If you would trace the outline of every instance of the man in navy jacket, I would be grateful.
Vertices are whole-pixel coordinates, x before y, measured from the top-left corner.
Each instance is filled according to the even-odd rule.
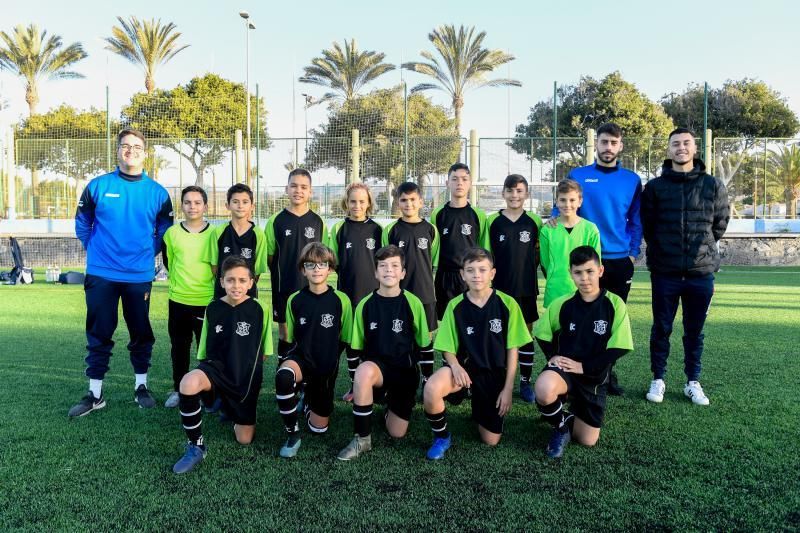
[[[112,338],[118,322],[118,305],[121,298],[124,318],[130,334],[130,358],[135,374],[134,399],[141,408],[152,408],[155,402],[147,386],[147,376],[154,338],[149,319],[150,294],[154,272],[154,258],[160,252],[162,237],[173,220],[172,203],[166,190],[143,172],[146,142],[142,133],[127,128],[119,133],[117,154],[119,165],[115,171],[95,178],[88,183],[78,203],[74,231],[88,253],[84,286],[87,310],[86,327],[87,344],[86,373],[90,381],[88,394],[69,410],[69,417],[83,416],[106,405],[102,392],[102,381],[109,368],[109,361],[114,343]]]
[[[597,225],[600,233],[602,260],[604,272],[600,280],[600,286],[617,295],[626,303],[634,272],[634,260],[639,256],[642,239],[642,227],[640,219],[640,199],[642,191],[641,179],[636,173],[621,166],[618,157],[623,148],[622,129],[614,123],[606,123],[598,128],[596,144],[596,163],[573,169],[568,177],[578,182],[583,187],[583,203],[577,214]],[[624,390],[618,384],[616,374],[611,370],[607,393],[621,396]],[[558,209],[554,207],[552,217],[558,217]]]

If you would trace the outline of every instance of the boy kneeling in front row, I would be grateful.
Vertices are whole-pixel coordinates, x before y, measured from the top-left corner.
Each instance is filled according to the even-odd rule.
[[[518,356],[518,348],[532,342],[519,306],[513,298],[491,287],[495,272],[492,254],[484,249],[475,247],[467,250],[462,257],[460,274],[469,289],[452,299],[446,307],[434,347],[442,352],[447,364],[430,377],[424,389],[425,413],[434,435],[434,441],[426,456],[432,460],[442,459],[451,444],[451,436],[447,428],[445,400],[456,406],[466,398],[471,398],[472,417],[477,423],[482,441],[491,446],[497,445],[501,439],[504,417],[510,411]]]
[[[234,423],[234,430],[237,441],[242,444],[250,444],[254,436],[257,403],[263,377],[263,357],[273,352],[271,313],[268,305],[249,297],[248,292],[254,284],[254,275],[246,259],[240,256],[228,256],[221,265],[220,281],[226,293],[223,297],[210,303],[206,309],[197,357],[200,361],[198,368],[185,375],[179,384],[179,406],[182,424],[188,438],[185,455],[172,467],[177,474],[188,472],[204,459],[207,452],[202,433],[202,410],[200,406],[201,393],[207,406],[212,405],[214,396],[220,398],[224,411]]]
[[[572,437],[585,446],[594,446],[599,438],[605,407],[610,368],[621,357],[633,349],[629,316],[624,302],[616,295],[600,288],[599,281],[603,273],[603,266],[595,249],[590,246],[580,246],[572,251],[569,256],[570,276],[579,289],[575,293],[559,297],[551,303],[534,327],[534,334],[548,360],[547,365],[537,379],[535,385],[536,403],[544,419],[554,427],[546,451],[549,458],[560,458]],[[572,413],[565,410],[563,401],[568,396]]]

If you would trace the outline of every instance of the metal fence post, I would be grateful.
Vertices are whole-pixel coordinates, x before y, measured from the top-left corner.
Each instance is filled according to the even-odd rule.
[[[244,175],[244,165],[245,163],[243,155],[243,133],[241,129],[237,129],[235,132],[235,157],[236,163],[235,167],[236,171],[235,182],[238,183],[242,182]]]
[[[596,131],[591,128],[587,130],[585,161],[585,163],[588,166],[594,164],[595,143],[596,135]]]
[[[110,114],[110,107],[109,88],[107,84],[106,89],[106,147],[107,165],[106,170],[110,172],[112,163],[111,160],[111,147]]]
[[[7,216],[9,221],[16,220],[16,176],[15,153],[15,145],[14,132],[13,128],[9,128],[7,135],[7,155],[5,163],[7,166],[7,185],[8,203]]]
[[[470,192],[470,201],[475,207],[477,204],[477,183],[480,177],[479,162],[479,148],[477,131],[473,129],[470,130],[469,145],[469,165],[471,170],[472,180],[472,186]]]
[[[351,183],[360,181],[360,151],[361,153],[360,145],[359,130],[354,128],[351,132],[351,165],[352,169],[350,179],[345,181],[347,186]]]
[[[705,129],[705,135],[704,158],[706,166],[710,169],[710,173],[714,175],[714,163],[712,146],[713,144],[713,133],[711,129]]]

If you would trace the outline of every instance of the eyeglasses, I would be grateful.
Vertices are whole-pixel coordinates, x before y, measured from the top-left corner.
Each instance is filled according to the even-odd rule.
[[[140,145],[119,144],[120,149],[124,152],[131,151],[135,153],[142,153],[144,149],[144,147]]]
[[[321,269],[319,270],[325,269],[329,267],[329,263],[327,261],[325,262],[321,262],[317,263],[313,262],[304,262],[304,268],[307,270]]]

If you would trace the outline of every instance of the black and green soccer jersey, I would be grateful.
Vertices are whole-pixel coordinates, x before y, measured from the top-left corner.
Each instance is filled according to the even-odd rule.
[[[466,292],[449,301],[434,344],[434,349],[454,354],[461,364],[471,368],[492,370],[506,368],[507,350],[520,347],[532,341],[518,304],[513,298],[497,290],[493,290],[491,295],[483,307],[479,307],[470,300]]]
[[[556,227],[545,226],[540,231],[540,252],[541,264],[545,269],[547,278],[544,299],[544,307],[549,306],[552,301],[561,296],[574,293],[576,287],[570,275],[569,262],[570,252],[579,246],[586,245],[593,246],[599,255],[601,253],[599,232],[596,225],[585,219],[581,219],[569,232],[560,221]]]
[[[220,382],[215,384],[241,402],[250,394],[259,392],[252,390],[253,378],[263,367],[263,356],[273,353],[271,312],[268,305],[256,299],[250,298],[233,307],[221,299],[212,301],[207,307],[197,357],[215,369],[215,376]]]
[[[402,290],[400,295],[393,297],[381,296],[376,290],[361,300],[355,310],[351,345],[352,349],[361,351],[363,360],[373,360],[397,367],[409,368],[413,366],[417,350],[429,344],[430,340],[425,311],[419,298],[408,291]]]
[[[405,256],[405,277],[401,282],[401,287],[413,293],[425,304],[435,303],[435,296],[433,270],[438,264],[439,246],[439,236],[435,226],[425,220],[414,223],[410,223],[399,219],[392,222],[385,227],[382,236],[382,246],[392,244],[402,248]]]
[[[295,215],[287,209],[283,209],[269,218],[265,226],[266,242],[266,254],[270,262],[271,283],[273,293],[292,293],[307,285],[307,281],[298,268],[298,263],[302,249],[311,242],[325,242],[327,238],[324,222],[320,216],[310,210],[301,216]]]
[[[523,212],[516,221],[510,220],[503,210],[489,216],[483,246],[493,253],[496,273],[493,283],[494,287],[514,297],[534,296],[538,294],[538,283],[536,270],[539,262],[539,235],[542,224],[541,217],[531,212]]]
[[[378,223],[371,219],[356,221],[347,218],[336,223],[331,230],[328,244],[333,251],[337,259],[338,289],[349,296],[354,307],[367,294],[379,286],[375,274],[374,254],[381,245],[382,228]]]
[[[339,358],[343,345],[351,342],[353,314],[349,298],[344,293],[329,287],[323,294],[314,294],[307,286],[291,295],[288,301],[286,313],[287,335],[286,341],[290,343],[296,342],[289,355],[298,356],[306,363],[306,368],[313,374],[323,376],[333,373],[338,366]]]
[[[266,241],[264,233],[260,227],[251,222],[251,227],[240,236],[229,222],[214,227],[213,236],[206,253],[205,261],[213,266],[220,266],[227,257],[237,254],[246,260],[257,277],[266,271]],[[215,298],[219,298],[225,295],[225,291],[216,279],[213,285]],[[258,290],[255,282],[253,286],[247,294],[252,298],[258,297]]]
[[[603,289],[598,298],[591,302],[584,301],[579,292],[561,297],[553,301],[544,314],[534,325],[534,334],[548,359],[555,355],[565,356],[582,363],[585,375],[589,378],[603,379],[611,364],[623,355],[633,349],[632,337],[629,317],[625,303],[615,294]]]
[[[207,223],[204,229],[199,232],[192,232],[186,229],[183,222],[167,229],[163,239],[163,253],[164,263],[169,272],[169,299],[181,304],[193,306],[206,306],[214,296],[215,279],[210,266],[205,260],[206,255],[213,239],[214,232],[212,226]]]
[[[460,208],[453,207],[448,202],[432,211],[430,219],[437,229],[440,241],[438,268],[449,271],[455,271],[461,268],[460,257],[466,249],[481,245],[484,239],[484,234],[486,227],[486,215],[484,211],[469,204]]]

